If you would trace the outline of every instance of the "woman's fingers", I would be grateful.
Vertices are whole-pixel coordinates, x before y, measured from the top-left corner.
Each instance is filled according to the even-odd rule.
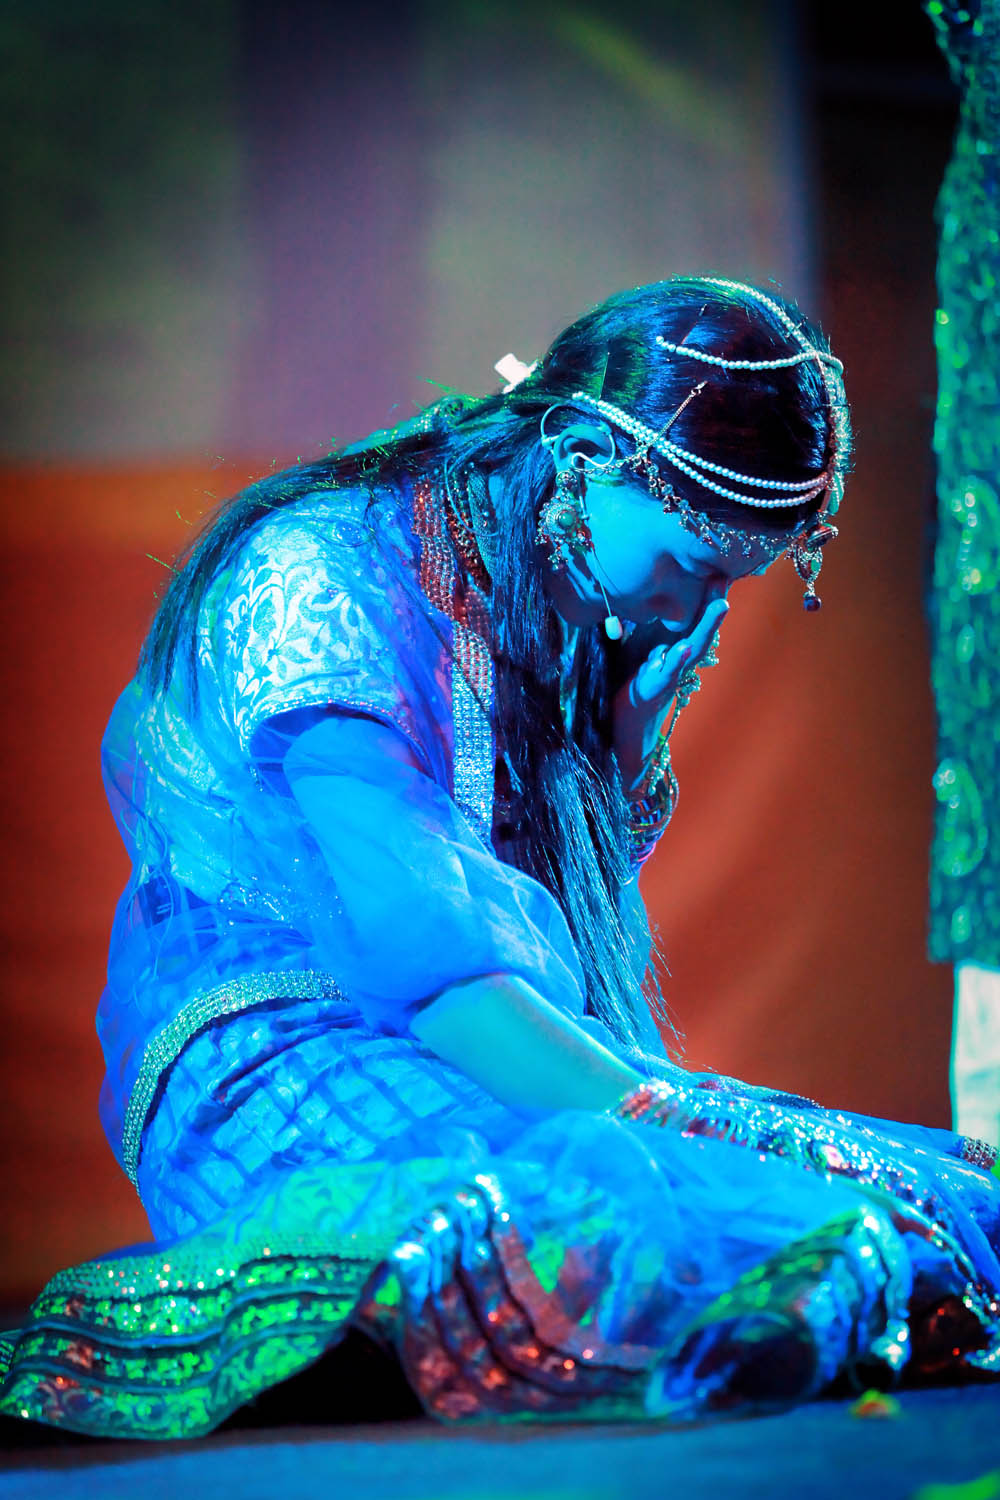
[[[728,602],[724,599],[717,599],[710,604],[688,638],[688,644],[692,649],[691,662],[696,662],[706,653],[716,632],[729,610]]]
[[[633,687],[633,702],[652,703],[659,699],[667,699],[675,693],[682,672],[687,668],[698,663],[708,651],[715,634],[728,612],[729,606],[725,599],[718,599],[711,602],[688,635],[680,638],[671,646],[657,646],[650,654],[635,676]]]

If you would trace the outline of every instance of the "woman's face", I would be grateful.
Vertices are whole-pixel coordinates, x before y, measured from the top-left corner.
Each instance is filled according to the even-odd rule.
[[[550,595],[558,611],[570,624],[589,625],[603,620],[607,612],[600,585],[605,589],[612,611],[624,621],[641,625],[658,619],[669,634],[687,635],[711,598],[724,597],[735,580],[766,569],[782,544],[778,539],[772,548],[755,547],[748,558],[737,545],[728,556],[710,541],[703,541],[685,527],[675,512],[665,513],[643,482],[619,473],[606,475],[588,470],[585,503],[593,547],[575,554],[564,572],[549,570]]]

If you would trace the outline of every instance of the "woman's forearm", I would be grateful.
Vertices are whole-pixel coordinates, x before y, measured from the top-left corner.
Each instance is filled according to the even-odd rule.
[[[569,1108],[602,1110],[615,1104],[626,1092],[642,1083],[642,1075],[607,1049],[523,981],[513,975],[491,975],[450,985],[412,1019],[411,1032],[445,1061],[455,1066],[497,1099],[527,1117]]]

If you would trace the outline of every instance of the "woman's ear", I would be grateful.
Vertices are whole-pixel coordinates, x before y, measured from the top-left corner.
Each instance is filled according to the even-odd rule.
[[[567,469],[600,468],[614,460],[616,452],[615,441],[610,428],[604,422],[577,422],[563,429],[548,442],[557,473]]]

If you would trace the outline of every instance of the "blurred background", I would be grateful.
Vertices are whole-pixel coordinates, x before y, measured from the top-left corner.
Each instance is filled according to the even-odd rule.
[[[169,562],[216,500],[265,470],[316,455],[429,403],[443,387],[479,392],[496,386],[492,363],[510,349],[530,362],[577,313],[621,287],[691,270],[774,284],[822,321],[844,363],[856,422],[857,467],[822,575],[823,611],[808,617],[790,565],[735,588],[720,657],[675,735],[681,807],[642,884],[670,966],[665,990],[685,1039],[687,1060],[865,1112],[946,1125],[952,975],[924,956],[935,731],[924,601],[933,539],[934,201],[950,145],[957,103],[918,0],[871,6],[779,0],[593,0],[581,5],[532,0],[419,0],[373,7],[307,0],[8,0],[0,13],[2,119],[0,425],[7,693],[4,782],[1,1303],[16,1306],[60,1266],[148,1233],[143,1212],[102,1139],[95,1110],[102,1065],[92,1025],[113,909],[128,870],[99,785],[99,739],[116,694],[129,678]]]

